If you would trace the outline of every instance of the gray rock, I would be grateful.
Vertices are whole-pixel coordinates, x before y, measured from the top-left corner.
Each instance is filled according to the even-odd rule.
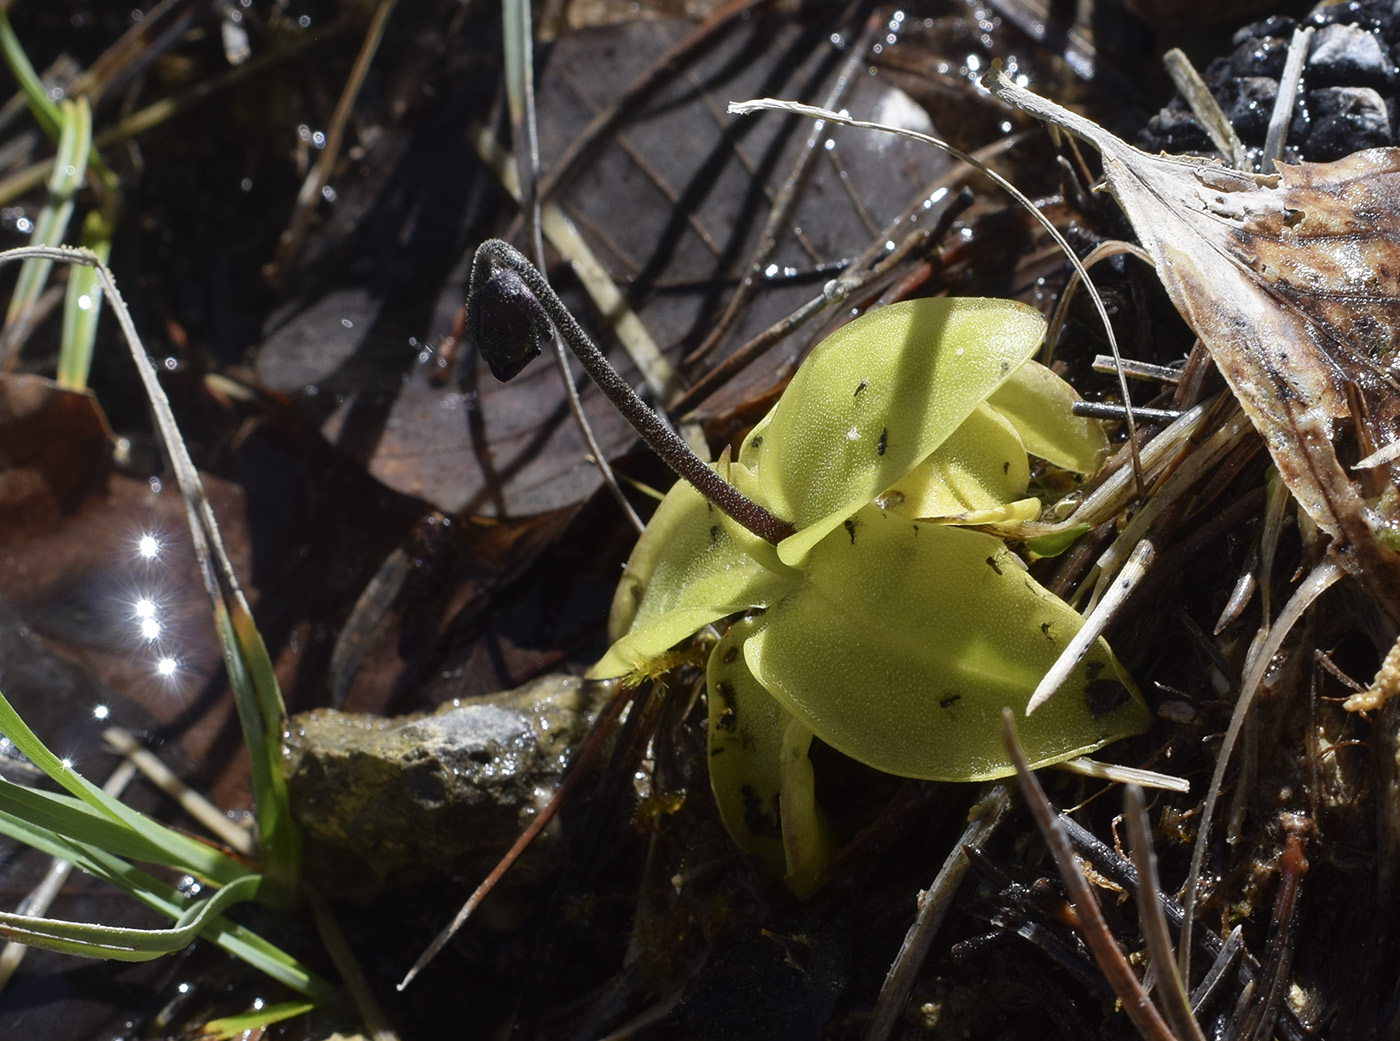
[[[1310,82],[1383,86],[1392,82],[1396,72],[1377,35],[1356,25],[1330,24],[1318,29],[1312,41],[1307,65]]]
[[[1225,106],[1225,114],[1242,139],[1264,139],[1276,100],[1279,86],[1277,80],[1260,76],[1242,77],[1230,84]]]
[[[576,745],[615,686],[550,675],[513,691],[443,705],[436,713],[387,719],[325,709],[293,717],[285,742],[284,765],[293,811],[303,829],[306,875],[324,894],[364,902],[386,888],[436,878],[483,877],[554,793]],[[513,875],[518,880],[548,869],[551,860],[548,828]]]
[[[1376,91],[1368,87],[1330,87],[1307,92],[1307,103],[1312,117],[1306,151],[1314,161],[1331,161],[1365,148],[1386,146],[1392,143],[1390,123],[1385,103]]]

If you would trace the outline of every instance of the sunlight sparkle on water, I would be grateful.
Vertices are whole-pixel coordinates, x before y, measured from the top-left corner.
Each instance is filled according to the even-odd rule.
[[[137,541],[137,553],[143,560],[154,561],[158,559],[162,551],[162,543],[155,535],[148,533],[143,533]]]
[[[105,705],[99,704],[94,707],[93,712],[94,717],[98,720],[106,720],[110,713],[109,707]]]
[[[163,678],[173,678],[178,666],[174,658],[168,657],[163,657],[157,662],[155,667],[157,674]]]

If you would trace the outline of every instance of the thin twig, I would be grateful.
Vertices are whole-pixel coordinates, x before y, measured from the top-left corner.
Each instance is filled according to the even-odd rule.
[[[1239,170],[1247,169],[1247,158],[1244,146],[1234,128],[1196,69],[1182,50],[1174,47],[1163,56],[1163,63],[1173,83],[1228,165]]]
[[[280,237],[273,259],[263,272],[270,282],[277,284],[295,258],[316,208],[319,204],[335,163],[339,161],[346,127],[397,0],[380,0],[366,33],[349,76],[343,87],[326,133],[325,141],[317,160],[298,193],[288,224]]]
[[[943,864],[928,890],[919,893],[917,913],[886,976],[864,1036],[864,1041],[885,1041],[899,1018],[915,978],[922,966],[948,908],[970,865],[965,846],[979,847],[987,842],[1006,817],[1012,805],[1010,786],[1004,782],[985,786],[974,804],[964,833]]]
[[[1306,27],[1295,29],[1291,40],[1274,105],[1266,133],[1266,142],[1260,160],[1264,163],[1281,158],[1288,134],[1300,84],[1301,73],[1308,54],[1313,28]]]
[[[308,888],[305,892],[323,947],[330,956],[353,1003],[370,1035],[371,1041],[398,1041],[399,1036],[376,997],[327,900],[313,889]]]
[[[1045,703],[1069,677],[1092,645],[1103,633],[1129,595],[1143,580],[1155,560],[1156,551],[1151,541],[1144,538],[1137,545],[1115,578],[1110,588],[1094,606],[1078,631],[1065,647],[1054,664],[1037,685],[1026,707],[1027,717]]]
[[[536,267],[547,281],[547,270],[538,186],[540,161],[533,75],[533,22],[531,0],[507,0],[502,6],[506,52],[507,92],[514,138],[524,146],[515,149],[515,163],[520,191],[520,202]],[[589,455],[607,488],[631,526],[640,536],[645,526],[624,493],[583,409],[579,393],[569,366],[566,348],[556,326],[553,340],[555,365],[572,415]]]
[[[103,736],[108,745],[119,754],[124,756],[161,791],[172,799],[188,814],[222,842],[239,854],[250,858],[257,850],[252,835],[232,821],[214,805],[183,782],[155,755],[140,745],[127,730],[113,726],[103,730]]]
[[[1140,922],[1147,945],[1152,967],[1157,976],[1157,991],[1166,1018],[1180,1041],[1206,1041],[1193,1014],[1185,984],[1178,972],[1171,948],[1171,940],[1160,899],[1156,862],[1142,789],[1133,783],[1124,788],[1124,814],[1127,824],[1132,856],[1141,888],[1137,900]]]
[[[582,780],[586,766],[590,764],[611,732],[624,706],[632,700],[621,688],[610,700],[575,756],[567,773],[552,797],[493,869],[468,898],[450,924],[438,934],[396,986],[402,992],[456,933],[539,833],[554,817]]]
[[[1181,977],[1189,979],[1190,940],[1201,875],[1212,822],[1231,754],[1269,666],[1285,638],[1312,604],[1346,572],[1330,558],[1316,566],[1296,591],[1264,638],[1251,647],[1241,685],[1241,692],[1220,749],[1208,792],[1202,808],[1183,899],[1184,918],[1178,954]]]
[[[783,230],[816,168],[816,162],[830,133],[824,121],[818,120],[811,124],[810,131],[797,160],[780,189],[774,201],[747,268],[747,277],[740,280],[724,311],[702,343],[683,360],[689,366],[704,358],[721,342],[758,290],[761,274],[780,242]],[[882,12],[875,12],[853,45],[822,108],[838,109],[868,62],[868,53],[883,20]]]
[[[1017,738],[1014,715],[1009,708],[1003,711],[1003,734],[1006,747],[1015,765],[1020,786],[1041,833],[1058,867],[1077,918],[1078,928],[1133,1024],[1146,1041],[1175,1041],[1170,1030],[1142,987],[1130,964],[1114,940],[1096,900],[1074,858],[1073,851],[1057,815],[1027,763]]]

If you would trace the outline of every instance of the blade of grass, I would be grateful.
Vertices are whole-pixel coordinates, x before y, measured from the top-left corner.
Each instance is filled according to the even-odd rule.
[[[86,389],[101,309],[101,292],[94,268],[82,266],[71,269],[66,289],[62,330],[57,371],[57,382],[62,387],[78,390]],[[115,225],[114,214],[95,209],[85,216],[80,240],[82,247],[89,249],[105,264],[110,254],[112,233]]]
[[[0,912],[0,937],[60,953],[122,961],[144,961],[151,960],[187,946],[213,916],[224,909],[252,898],[260,880],[255,876],[248,876],[218,890],[214,895],[193,905],[180,915],[173,927],[166,929],[144,929],[108,926]]]
[[[161,851],[160,862],[197,875],[211,869],[226,879],[231,871],[235,877],[249,873],[242,865],[193,840],[151,820],[112,797],[84,778],[48,749],[24,722],[7,699],[0,692],[0,730],[29,760],[52,780],[115,826],[130,831],[133,841],[140,840],[145,849]],[[13,789],[26,790],[5,781],[6,790],[12,799],[20,799]],[[63,818],[71,824],[81,823],[72,815]],[[57,803],[49,801],[50,812],[56,812]],[[29,792],[41,800],[45,793]],[[211,859],[211,853],[226,863]]]
[[[4,10],[0,8],[0,52],[18,84],[33,115],[46,135],[52,139],[58,137],[63,120],[58,105],[48,94],[38,74],[28,59]]]
[[[258,899],[274,907],[295,904],[300,882],[300,840],[280,768],[281,740],[286,714],[272,665],[224,546],[219,527],[164,392],[110,271],[91,250],[31,246],[0,253],[0,264],[37,257],[92,267],[121,327],[148,398],[159,435],[180,488],[190,526],[191,539],[213,611],[215,625],[250,759],[254,809],[262,848],[264,887]]]
[[[39,75],[30,62],[4,10],[0,10],[0,53],[18,84],[32,113],[45,135],[54,141],[60,136],[62,124],[61,104],[50,96]],[[105,186],[116,183],[115,174],[95,154],[89,162],[93,173]]]
[[[261,1036],[260,1029],[311,1011],[316,1007],[312,1002],[284,1002],[265,1006],[255,1011],[211,1020],[203,1024],[199,1032],[200,1037],[212,1041],[231,1041],[241,1038]]]
[[[68,861],[51,857],[49,866],[42,879],[14,909],[18,913],[40,916],[45,915],[72,875],[73,867]],[[0,951],[0,991],[5,988],[27,956],[29,947],[21,943],[7,943]],[[138,771],[130,759],[123,759],[104,782],[103,791],[116,798],[121,798],[131,780],[137,776]]]
[[[0,810],[21,817],[62,837],[91,845],[126,859],[171,867],[220,885],[229,884],[253,873],[251,869],[214,848],[187,840],[177,832],[154,825],[168,833],[156,841],[148,834],[132,828],[124,822],[117,822],[77,799],[29,788],[0,778]]]
[[[189,897],[115,856],[83,843],[69,840],[0,810],[0,832],[51,856],[60,858],[172,919],[178,919],[190,905]],[[202,937],[273,979],[318,1002],[328,1001],[337,993],[335,988],[293,957],[251,931],[218,915],[205,922],[200,931]]]
[[[74,209],[73,195],[85,177],[91,142],[91,114],[85,98],[75,102],[66,100],[60,105],[61,127],[54,166],[48,184],[48,195],[35,219],[30,241],[32,246],[49,246],[59,244],[64,237]],[[0,354],[7,362],[27,334],[34,307],[48,280],[52,267],[52,260],[34,256],[22,265],[7,311]]]

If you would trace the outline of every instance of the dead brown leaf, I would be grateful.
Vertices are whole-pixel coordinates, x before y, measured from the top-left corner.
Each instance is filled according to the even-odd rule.
[[[1262,176],[1229,169],[1214,161],[1143,153],[1090,121],[1020,87],[997,70],[984,83],[1001,100],[1090,142],[1102,155],[1107,185],[1128,217],[1174,304],[1201,339],[1264,441],[1286,485],[1312,520],[1331,536],[1339,561],[1394,620],[1400,621],[1400,555],[1383,543],[1378,534],[1392,525],[1376,507],[1376,491],[1350,476],[1348,465],[1400,437],[1400,381],[1392,359],[1400,342],[1400,148],[1371,149],[1328,164],[1281,165],[1277,175]]]
[[[36,376],[7,374],[0,378],[0,508],[0,541],[8,542],[22,535],[45,532],[60,520],[76,512],[87,499],[102,493],[112,466],[113,436],[91,393],[62,389],[50,380]]]

